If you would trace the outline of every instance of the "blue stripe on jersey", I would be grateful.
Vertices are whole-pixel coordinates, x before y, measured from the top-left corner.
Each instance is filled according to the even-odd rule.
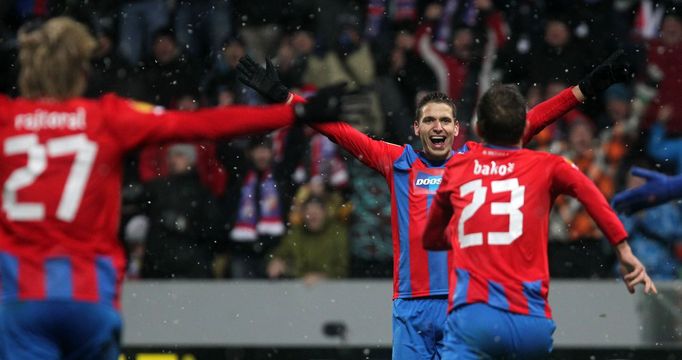
[[[8,253],[0,252],[0,302],[12,300],[16,300],[18,297],[18,259]]]
[[[494,307],[505,310],[509,310],[509,303],[505,295],[504,286],[496,282],[488,280],[488,304]]]
[[[545,301],[541,295],[541,280],[531,282],[523,282],[523,293],[526,298],[528,303],[529,315],[545,317]]]
[[[456,268],[455,271],[456,271],[457,281],[455,290],[454,294],[453,303],[454,308],[466,304],[467,295],[469,286],[469,282],[470,276],[468,272],[464,269]]]
[[[447,263],[449,252],[445,251],[427,251],[428,255],[429,281],[431,291],[439,289],[448,289],[448,272]],[[434,195],[430,193],[427,197],[427,209],[430,209]]]
[[[96,260],[96,268],[97,282],[99,298],[99,302],[108,305],[112,305],[116,294],[116,272],[114,267],[112,258],[108,256],[99,256]]]
[[[401,297],[411,293],[410,253],[409,232],[409,180],[410,172],[394,171],[394,182],[396,206],[398,213],[398,226],[400,247],[399,262],[398,292]]]
[[[55,258],[50,258],[46,260],[44,265],[45,269],[45,289],[47,299],[53,299],[57,298],[62,299],[68,299],[72,298],[73,294],[72,268],[70,260],[65,257],[59,257]]]

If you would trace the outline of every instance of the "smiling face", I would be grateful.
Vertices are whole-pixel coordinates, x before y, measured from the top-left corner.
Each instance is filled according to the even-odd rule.
[[[435,102],[429,102],[422,106],[419,119],[415,121],[413,126],[415,135],[420,138],[426,157],[431,160],[444,160],[450,157],[454,138],[458,133],[459,128],[454,116],[452,107],[445,103]]]

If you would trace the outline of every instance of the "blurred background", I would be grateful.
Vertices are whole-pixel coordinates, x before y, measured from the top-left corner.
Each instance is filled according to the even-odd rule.
[[[0,5],[0,92],[17,95],[16,32],[22,24],[64,14],[86,23],[99,40],[87,94],[93,98],[109,92],[174,109],[193,110],[206,106],[257,105],[265,101],[237,80],[235,65],[247,53],[261,63],[271,58],[284,84],[303,95],[341,80],[369,95],[372,110],[351,123],[373,137],[400,144],[419,144],[412,131],[416,102],[427,92],[439,90],[455,99],[461,130],[455,147],[475,138],[470,128],[477,98],[494,82],[518,83],[531,107],[575,83],[616,49],[624,49],[636,75],[628,83],[616,85],[561,118],[538,135],[530,147],[567,156],[594,181],[609,200],[617,191],[643,183],[628,171],[634,165],[674,174],[682,173],[682,1],[586,0],[541,1],[453,0],[86,0],[1,0]],[[309,128],[297,127],[230,141],[153,145],[128,154],[120,234],[129,252],[128,282],[124,294],[124,348],[128,359],[390,359],[390,299],[392,256],[389,195],[384,179]],[[559,198],[550,219],[550,272],[554,280],[551,300],[557,322],[555,359],[682,359],[682,204],[674,202],[621,218],[630,234],[631,247],[663,290],[659,298],[630,297],[617,279],[614,254],[591,219],[574,199]]]

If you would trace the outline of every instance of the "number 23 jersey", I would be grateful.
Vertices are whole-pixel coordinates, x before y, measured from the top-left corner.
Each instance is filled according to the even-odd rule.
[[[481,144],[469,143],[471,150],[453,159],[448,166],[435,199],[437,206],[450,208],[454,212],[449,225],[454,271],[450,271],[450,294],[451,308],[474,302],[483,302],[498,308],[517,313],[551,318],[551,310],[547,302],[549,279],[547,250],[549,214],[553,202],[560,193],[577,197],[595,220],[609,240],[614,244],[626,238],[627,234],[619,220],[593,182],[565,159],[555,155],[524,149],[491,148]]]

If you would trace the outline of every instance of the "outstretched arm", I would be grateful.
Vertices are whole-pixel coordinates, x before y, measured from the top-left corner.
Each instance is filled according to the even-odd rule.
[[[315,124],[309,124],[312,128],[324,135],[369,167],[381,173],[386,177],[393,163],[403,153],[403,147],[398,145],[374,139],[356,129],[344,122],[335,122],[337,123]],[[288,97],[287,103],[295,104],[306,102],[305,98],[293,93]]]
[[[310,124],[314,129],[326,136],[368,166],[378,171],[384,176],[388,175],[393,162],[401,155],[403,148],[397,145],[373,139],[345,123],[336,124]],[[266,68],[262,67],[247,55],[241,58],[237,67],[240,81],[258,92],[267,99],[273,102],[284,102],[297,106],[308,101],[302,97],[291,93],[283,94],[283,89],[286,90],[279,79],[276,70],[270,61],[266,61]],[[350,113],[357,113],[362,111],[362,106],[357,106],[361,104],[348,99],[341,106],[344,111]]]
[[[573,86],[565,89],[558,94],[547,100],[540,103],[527,112],[527,127],[523,139],[524,145],[531,141],[533,137],[543,130],[543,129],[574,108],[585,98],[578,86]]]
[[[293,106],[280,105],[265,107],[235,106],[203,109],[196,111],[167,111],[162,108],[121,98],[115,95],[106,95],[101,102],[106,120],[105,125],[124,150],[130,149],[145,143],[154,143],[181,140],[212,139],[241,136],[247,134],[267,132],[296,122],[307,123],[338,120],[341,114],[342,103],[341,98],[344,93],[343,87],[333,86],[322,89],[307,102]]]
[[[614,53],[602,63],[596,66],[593,71],[580,81],[578,85],[564,90],[553,97],[539,104],[529,111],[527,115],[528,125],[523,140],[524,144],[528,143],[539,132],[558,118],[576,106],[587,98],[591,98],[602,92],[615,83],[622,82],[629,78],[631,74],[629,66],[625,62],[625,54],[621,49]]]
[[[645,293],[657,293],[656,288],[640,261],[633,255],[627,242],[627,233],[614,212],[609,206],[605,198],[590,179],[581,172],[573,165],[565,161],[561,161],[556,164],[553,173],[553,185],[556,192],[570,195],[577,198],[583,205],[612,245],[619,259],[621,273],[629,292],[634,294],[634,287],[638,284],[643,284]]]

